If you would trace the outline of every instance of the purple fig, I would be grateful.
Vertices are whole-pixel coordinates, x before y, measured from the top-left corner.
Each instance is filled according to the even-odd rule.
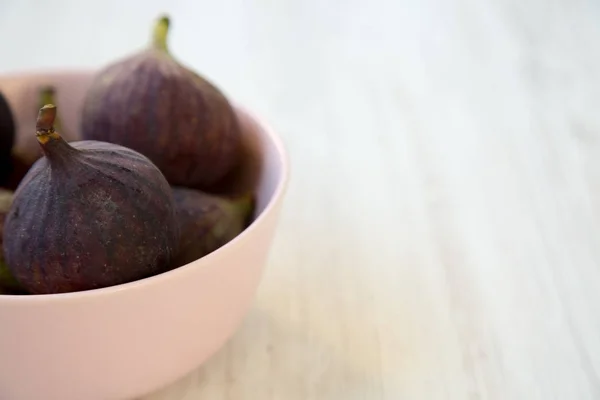
[[[14,117],[8,101],[0,91],[0,186],[5,186],[8,179],[12,171],[12,159],[11,155],[15,140],[16,131]]]
[[[241,146],[241,130],[235,111],[224,94],[208,80],[179,63],[168,50],[167,37],[170,23],[168,17],[162,16],[155,25],[152,44],[144,49],[112,63],[98,73],[86,95],[82,109],[81,132],[83,139],[99,140],[122,145],[142,153],[158,166],[170,184],[201,189],[210,187],[224,178],[239,162]]]
[[[201,191],[180,187],[172,187],[175,202],[176,212],[181,234],[178,253],[172,264],[173,267],[178,267],[198,259],[214,251],[233,239],[246,228],[254,209],[253,195],[249,193],[235,198],[229,198],[205,193]]]
[[[2,250],[4,221],[13,201],[14,193],[8,190],[0,189],[0,294],[24,294],[24,291],[18,282],[11,273],[6,264],[4,258],[4,254]]]
[[[4,225],[4,254],[9,270],[27,291],[34,294],[62,293],[101,288],[129,282],[151,276],[166,271],[176,251],[179,237],[173,197],[167,181],[155,165],[140,153],[118,145],[96,141],[75,141],[68,144],[53,127],[56,110],[55,105],[46,105],[40,109],[37,121],[37,139],[45,156],[36,161],[18,186]]]

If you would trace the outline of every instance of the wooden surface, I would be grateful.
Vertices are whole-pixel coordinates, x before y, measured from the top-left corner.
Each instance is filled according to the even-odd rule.
[[[254,307],[236,336],[212,359],[187,378],[143,400],[356,400],[600,399],[600,45],[600,6],[589,0],[497,0],[484,2],[452,0],[327,1],[155,1],[126,5],[124,1],[81,2],[62,0],[46,2],[0,1],[0,71],[63,66],[97,66],[146,44],[148,25],[159,11],[168,10],[174,18],[171,48],[184,61],[211,78],[231,96],[264,114],[282,135],[292,156],[292,181],[266,275]]]

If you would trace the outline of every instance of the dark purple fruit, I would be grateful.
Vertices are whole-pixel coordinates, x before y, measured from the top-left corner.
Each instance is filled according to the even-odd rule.
[[[31,293],[42,294],[81,291],[111,286],[151,276],[167,270],[176,250],[178,235],[173,196],[167,182],[156,166],[141,154],[125,147],[98,141],[77,141],[68,143],[52,128],[57,107],[48,104],[40,110],[37,122],[37,139],[45,155],[35,162],[18,187],[4,226],[4,250],[8,268],[24,288]]]
[[[173,267],[178,267],[198,259],[212,252],[230,241],[245,229],[254,210],[253,196],[249,194],[234,198],[227,198],[209,194],[196,190],[180,187],[172,187],[175,202],[177,215],[181,234],[178,253],[172,264]]]
[[[13,200],[14,194],[12,191],[0,189],[0,294],[24,294],[24,291],[9,270],[5,262],[4,254],[1,248],[3,240],[3,230],[5,218],[11,206]]]
[[[4,95],[0,91],[0,186],[4,186],[12,171],[12,162],[11,155],[15,140],[15,123],[12,111],[8,102]]]
[[[24,161],[21,156],[17,155],[13,153],[12,158],[12,164],[10,170],[11,171],[4,185],[1,185],[3,188],[14,191],[15,190],[30,168],[31,164]]]
[[[206,79],[180,64],[167,50],[168,17],[161,17],[156,24],[152,46],[113,63],[99,72],[87,93],[82,110],[81,133],[83,139],[100,140],[126,146],[145,155],[156,164],[172,185],[200,188],[207,188],[221,180],[236,164],[240,156],[241,137],[240,128],[235,112],[225,95]]]

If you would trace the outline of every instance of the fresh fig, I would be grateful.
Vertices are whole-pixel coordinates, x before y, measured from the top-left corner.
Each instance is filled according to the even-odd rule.
[[[162,16],[156,23],[151,46],[112,63],[98,73],[86,95],[82,109],[81,134],[83,139],[104,141],[123,145],[143,154],[156,164],[172,185],[199,188],[207,188],[223,179],[239,161],[241,145],[241,129],[234,110],[226,97],[215,85],[178,62],[168,51],[167,38],[170,23],[168,16]]]
[[[3,246],[8,268],[22,286],[30,293],[41,294],[72,292],[106,287],[133,281],[160,273],[168,269],[178,243],[178,228],[173,197],[167,181],[155,165],[140,153],[118,145],[97,141],[76,141],[68,143],[52,128],[57,108],[50,104],[41,108],[37,120],[37,138],[44,156],[35,162],[17,188],[13,202],[5,221]]]
[[[254,208],[254,201],[251,192],[234,198],[213,195],[197,190],[181,187],[172,187],[173,196],[175,201],[176,213],[181,234],[177,255],[172,263],[172,267],[178,267],[198,259],[212,252],[230,241],[246,228]]]
[[[5,217],[10,209],[13,200],[14,194],[11,190],[0,189],[0,294],[24,294],[24,291],[11,273],[6,264],[4,258],[4,254],[1,248],[3,239],[3,229]]]
[[[4,186],[12,171],[12,159],[11,155],[15,140],[15,122],[11,108],[5,96],[0,91],[0,186]]]

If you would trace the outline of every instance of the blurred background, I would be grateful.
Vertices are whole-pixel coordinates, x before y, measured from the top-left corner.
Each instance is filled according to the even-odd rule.
[[[380,190],[387,174],[389,181],[406,158],[407,136],[422,129],[449,146],[469,145],[469,135],[495,137],[506,135],[523,136],[520,132],[540,123],[558,129],[591,129],[584,115],[595,112],[600,96],[596,83],[600,69],[600,53],[593,44],[600,35],[600,3],[592,1],[495,0],[482,2],[461,0],[405,0],[343,1],[291,0],[157,1],[2,0],[0,10],[0,72],[81,67],[98,68],[148,44],[152,22],[164,11],[173,17],[169,43],[172,52],[179,60],[215,82],[227,95],[261,113],[276,127],[292,151],[295,178],[304,181],[304,190],[327,191],[331,184],[340,190],[338,196],[370,213],[372,199],[363,198],[353,188],[360,181],[362,194]],[[327,188],[309,180],[314,174],[324,175]],[[569,122],[559,109],[574,114]],[[382,159],[399,160],[387,166]],[[292,180],[292,191],[297,190],[297,180]],[[459,147],[455,157],[463,160]]]

